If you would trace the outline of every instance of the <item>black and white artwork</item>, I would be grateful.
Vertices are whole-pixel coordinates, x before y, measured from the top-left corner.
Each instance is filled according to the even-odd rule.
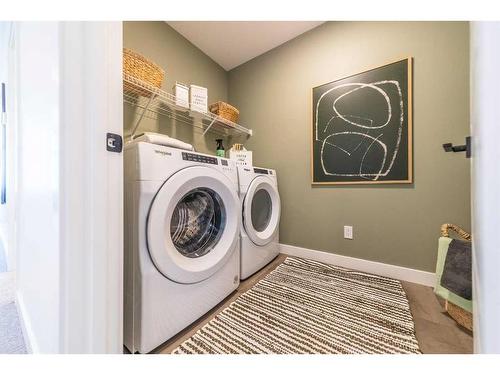
[[[312,184],[401,183],[412,183],[412,134],[411,111],[411,57],[313,88],[312,138]]]

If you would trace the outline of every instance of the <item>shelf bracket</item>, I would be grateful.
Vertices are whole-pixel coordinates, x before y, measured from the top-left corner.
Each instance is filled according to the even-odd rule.
[[[147,106],[144,106],[143,110],[136,122],[133,128],[131,135],[131,139],[132,141],[135,137],[135,135],[140,123],[142,120],[151,103],[154,96],[153,94],[152,94],[149,99],[146,105]]]
[[[205,135],[209,130],[215,122],[217,119],[217,117],[214,117],[211,122],[208,126],[203,133],[203,136],[205,136]]]

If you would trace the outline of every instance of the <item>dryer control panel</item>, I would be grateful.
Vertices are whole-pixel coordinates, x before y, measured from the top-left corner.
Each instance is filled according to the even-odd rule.
[[[253,168],[254,172],[254,173],[261,174],[271,174],[272,176],[273,172],[274,171],[270,170],[261,168]]]
[[[182,152],[182,159],[187,161],[191,161],[210,164],[217,165],[218,165],[218,160],[216,157],[206,156],[208,155],[195,154],[184,152]]]

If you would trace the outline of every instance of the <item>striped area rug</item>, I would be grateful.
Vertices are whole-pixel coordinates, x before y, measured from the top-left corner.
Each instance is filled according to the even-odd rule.
[[[414,325],[407,298],[399,281],[351,270],[314,261],[288,257],[284,262],[251,289],[242,295],[171,353],[177,354],[234,353],[380,353],[420,353],[414,330]]]

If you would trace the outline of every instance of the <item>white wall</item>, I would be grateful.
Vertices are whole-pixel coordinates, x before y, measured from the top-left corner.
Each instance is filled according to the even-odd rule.
[[[59,133],[60,129],[59,114],[59,24],[50,22],[44,23],[21,22],[17,26],[17,34],[18,72],[17,81],[18,105],[18,160],[17,179],[18,183],[17,202],[17,222],[18,226],[17,241],[17,277],[18,301],[23,313],[23,318],[30,335],[30,344],[34,352],[56,353],[60,350],[59,327],[60,313],[59,208],[59,165],[60,161],[59,146]]]
[[[123,159],[121,153],[106,152],[106,132],[123,134],[122,53],[122,22],[62,22],[61,43],[63,51],[61,55],[61,89],[64,95],[61,101],[61,132],[60,136],[61,154],[61,212],[61,244],[62,298],[63,352],[78,353],[123,353],[123,188]]]
[[[8,48],[9,32],[10,22],[0,22],[0,83],[7,83],[8,73]],[[7,206],[4,204],[0,204],[0,241],[5,248],[7,241]],[[0,177],[2,174],[3,169],[5,166],[0,164]],[[0,132],[0,143],[2,141]],[[0,102],[1,104],[1,97]]]
[[[471,98],[472,110],[471,115],[473,144],[472,183],[473,246],[474,304],[474,341],[476,353],[500,353],[500,254],[499,247],[500,209],[500,148],[497,143],[500,138],[500,69],[500,22],[472,22],[471,27]]]
[[[16,120],[14,108],[15,108],[15,94],[9,78],[15,74],[15,69],[14,64],[11,64],[15,58],[11,52],[12,48],[11,32],[13,26],[13,22],[0,22],[0,81],[6,83],[7,114],[6,119],[6,160],[7,164],[2,167],[6,168],[6,185],[7,203],[0,205],[0,241],[2,241],[6,254],[8,271],[13,271],[15,268],[15,216],[15,202],[13,198],[16,190],[15,170],[16,166],[16,130],[14,125]]]
[[[106,152],[105,132],[121,133],[123,126],[122,84],[121,79],[122,30],[120,22],[16,22],[15,50],[17,57],[17,120],[18,146],[16,231],[17,245],[17,298],[25,331],[32,351],[43,353],[122,353],[122,278],[123,258],[122,233],[123,227],[122,204],[122,155]]]

